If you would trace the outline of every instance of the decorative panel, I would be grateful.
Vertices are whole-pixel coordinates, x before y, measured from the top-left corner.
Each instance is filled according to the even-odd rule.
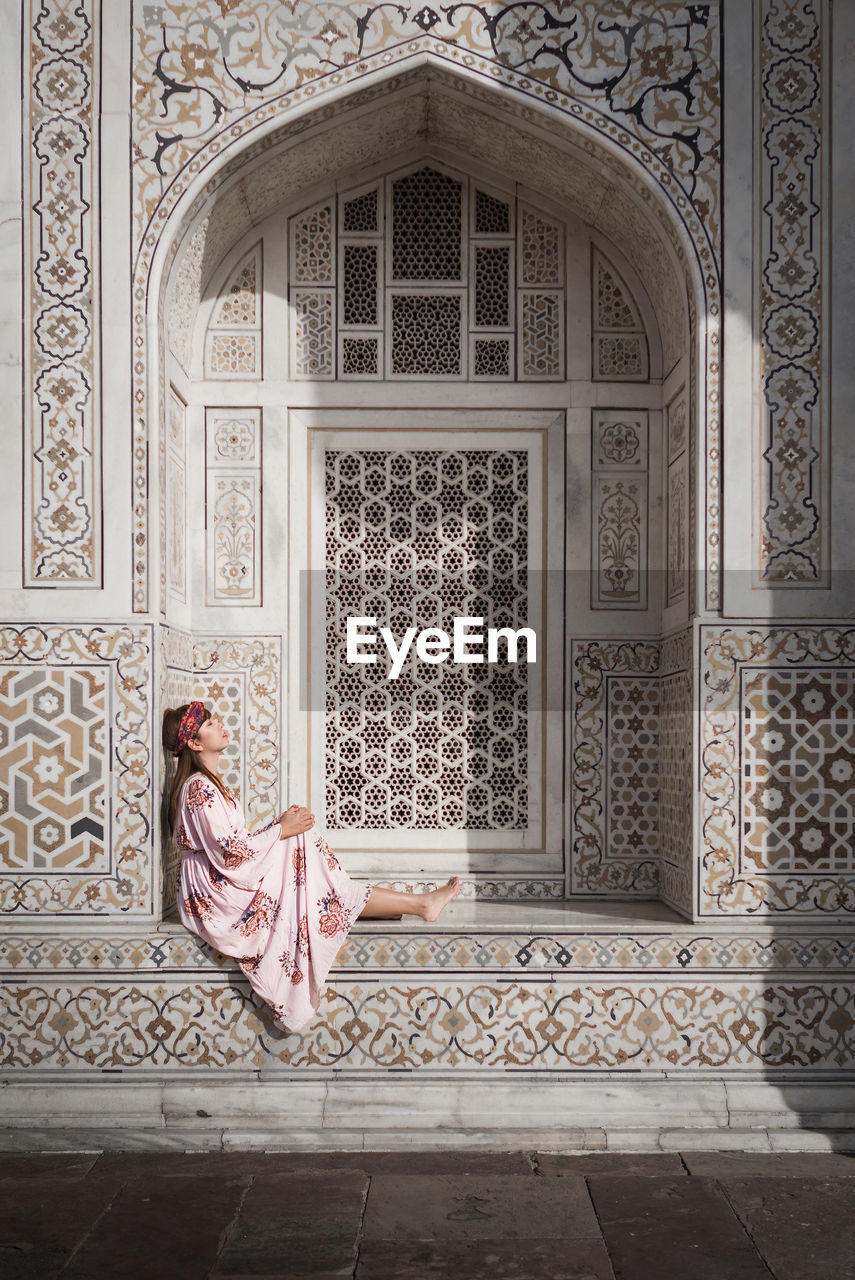
[[[428,377],[460,377],[463,371],[462,312],[463,293],[394,293],[390,293],[390,318],[388,327],[390,346],[389,376]]]
[[[176,391],[170,386],[168,398],[165,460],[166,464],[166,506],[167,584],[170,595],[183,602],[187,597],[186,543],[187,535],[186,467],[187,459],[186,430],[186,407]]]
[[[205,338],[204,353],[205,376],[209,378],[257,378],[262,376],[261,351],[262,309],[262,246],[260,242],[253,247],[236,268],[214,304]]]
[[[95,336],[99,325],[100,277],[97,203],[99,150],[97,120],[100,98],[100,5],[97,0],[81,0],[73,5],[57,0],[29,1],[23,6],[25,51],[24,221],[26,358],[24,408],[24,586],[100,585],[102,548],[98,346]]]
[[[289,236],[290,248],[290,278],[295,284],[304,285],[335,284],[335,249],[333,227],[333,204],[325,204],[301,214],[291,219]]]
[[[360,186],[289,219],[291,331],[291,369],[294,379],[390,379],[560,380],[565,364],[564,226],[523,205],[518,220],[516,198],[483,191],[469,176],[422,166],[408,173],[390,175],[368,190]],[[225,362],[239,358],[231,347],[221,355]]]
[[[648,379],[648,351],[646,337],[638,308],[629,289],[613,265],[596,249],[592,255],[592,289],[593,379],[644,381]]]
[[[29,625],[0,628],[0,906],[17,918],[31,913],[70,916],[138,915],[152,910],[151,882],[152,820],[151,760],[152,656],[150,627]]]
[[[759,0],[761,20],[756,81],[760,100],[757,166],[763,215],[757,252],[762,420],[762,525],[760,547],[760,577],[785,585],[818,582],[826,572],[823,506],[823,440],[826,397],[822,389],[824,336],[823,293],[825,264],[823,219],[824,215],[828,141],[823,132],[827,74],[824,65],[824,0]]]
[[[463,969],[473,976],[502,970],[514,980],[537,974],[548,984],[551,972],[604,970],[637,978],[655,971],[669,976],[684,975],[694,981],[717,970],[727,970],[741,986],[751,974],[761,974],[765,982],[775,970],[791,984],[794,976],[835,980],[851,972],[855,961],[855,939],[846,928],[804,931],[753,926],[715,932],[686,923],[654,933],[637,930],[570,932],[545,918],[537,934],[460,928],[453,934],[415,927],[385,927],[375,920],[368,931],[359,927],[345,938],[330,976],[333,984],[346,985],[363,975],[395,972],[444,975]],[[7,930],[0,939],[0,971],[4,979],[24,971],[86,974],[98,980],[172,974],[186,981],[209,977],[211,966],[218,963],[205,943],[180,925],[164,928],[92,932],[53,932],[41,923],[37,933]],[[243,980],[235,964],[232,976],[238,984]],[[550,916],[548,904],[541,913]]]
[[[463,268],[462,229],[465,190],[462,183],[449,175],[426,166],[392,181],[391,237],[392,243],[390,279],[395,282],[416,281],[461,281]]]
[[[433,664],[418,660],[413,647],[397,680],[389,680],[386,661],[356,666],[345,661],[346,617],[371,616],[399,637],[408,626],[444,628],[451,635],[454,616],[484,617],[488,626],[528,626],[528,452],[523,449],[469,449],[331,450],[325,452],[328,656],[326,686],[326,824],[332,829],[522,831],[529,825],[528,732],[528,665],[524,662],[475,665]]]
[[[655,896],[658,882],[659,798],[659,644],[651,641],[579,641],[572,644],[573,689],[571,702],[572,734],[572,789],[570,893]]]
[[[701,633],[702,670],[700,740],[702,802],[700,912],[706,916],[784,912],[797,915],[851,914],[855,909],[855,844],[853,840],[855,699],[855,629],[804,625],[799,627],[705,627]]]
[[[210,409],[206,410],[206,589],[208,604],[260,605],[262,601],[262,499],[261,495],[262,459],[262,416],[259,408]]]
[[[593,609],[624,608],[645,609],[647,605],[648,473],[648,425],[646,411],[594,410],[592,424],[592,488],[591,605]]]
[[[102,668],[57,669],[8,665],[0,668],[0,713],[5,741],[0,757],[0,772],[9,783],[0,789],[0,861],[5,869],[54,873],[109,870],[110,857],[105,835],[105,784],[109,773],[107,725],[108,721],[108,673]]]
[[[693,693],[692,630],[688,629],[664,640],[661,645],[660,664],[659,764],[662,783],[660,791],[660,897],[685,914],[691,915],[693,911],[694,848],[693,829],[693,738],[694,708]]]
[[[563,294],[556,292],[535,292],[531,290],[520,290],[518,299],[521,333],[521,360],[519,370],[519,378],[536,380],[559,379],[563,377],[564,364],[563,315]]]
[[[327,289],[306,290],[296,289],[292,291],[292,370],[294,378],[332,379],[335,373],[334,346],[334,293]]]
[[[579,978],[573,974],[539,981],[440,977],[373,980],[333,977],[316,1016],[300,1034],[286,1034],[273,1027],[271,1011],[239,976],[226,981],[207,972],[197,977],[167,974],[110,982],[98,976],[59,983],[20,978],[4,983],[5,1069],[77,1070],[99,1080],[103,1070],[155,1069],[175,1078],[215,1068],[218,1080],[274,1067],[294,1068],[326,1078],[331,1070],[415,1070],[426,1076],[456,1068],[479,1069],[502,1080],[512,1068],[638,1073],[640,1069],[666,1073],[729,1070],[739,1073],[778,1071],[802,1078],[806,1069],[847,1072],[855,1049],[849,1010],[855,997],[851,977],[711,976],[690,981],[674,976]]]
[[[665,421],[667,454],[666,535],[666,608],[685,599],[687,594],[690,538],[689,483],[690,470],[689,463],[688,401],[685,387],[681,387],[666,407]]]
[[[855,667],[828,671],[806,668],[799,671],[773,670],[752,672],[743,682],[742,723],[743,761],[743,858],[746,865],[767,872],[853,872],[855,868]]]
[[[536,286],[561,286],[563,282],[563,229],[555,223],[547,221],[535,211],[524,206],[520,210],[519,228],[520,242],[520,282],[525,285]]]

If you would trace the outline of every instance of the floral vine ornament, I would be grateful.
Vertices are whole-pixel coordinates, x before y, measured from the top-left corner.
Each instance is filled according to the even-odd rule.
[[[140,5],[135,30],[135,151],[146,222],[164,188],[204,144],[272,100],[287,97],[313,80],[364,76],[377,53],[411,52],[414,38],[440,58],[457,58],[461,52],[474,54],[607,114],[658,156],[676,178],[716,239],[719,145],[718,30],[716,9],[708,4],[631,3],[627,0],[579,0],[575,3],[523,0],[496,9],[483,3],[420,6],[389,3],[347,7],[331,2],[290,4],[279,0],[169,0],[160,6]]]

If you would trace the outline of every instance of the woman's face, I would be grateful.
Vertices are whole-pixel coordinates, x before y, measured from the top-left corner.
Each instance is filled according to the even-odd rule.
[[[203,751],[214,752],[223,750],[229,741],[228,734],[223,725],[220,716],[211,716],[201,724],[196,736],[192,741],[192,745]]]

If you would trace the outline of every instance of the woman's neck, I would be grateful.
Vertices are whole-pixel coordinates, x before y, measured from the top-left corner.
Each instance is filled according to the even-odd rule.
[[[220,752],[216,752],[200,751],[196,756],[196,760],[210,773],[216,777],[219,773],[219,762]]]

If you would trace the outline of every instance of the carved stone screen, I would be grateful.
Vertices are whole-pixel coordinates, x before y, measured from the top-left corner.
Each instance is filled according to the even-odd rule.
[[[314,609],[310,643],[316,722],[312,751],[324,761],[323,821],[341,848],[368,851],[494,850],[527,858],[546,854],[544,671],[546,660],[544,560],[546,544],[545,431],[320,431],[311,448],[312,550]],[[358,625],[370,639],[361,645],[362,663],[347,648],[348,619],[374,619]],[[451,652],[434,649],[416,650],[421,633],[443,630],[452,642]],[[481,619],[467,624],[469,662],[453,652],[455,619]],[[397,648],[410,628],[413,639],[397,670],[380,628],[388,628]],[[501,634],[489,650],[489,628],[520,633],[513,645]],[[535,662],[529,663],[526,627],[534,633]]]
[[[560,380],[564,377],[565,312],[565,225],[550,215],[529,207],[514,192],[485,191],[477,180],[432,162],[385,176],[371,185],[329,197],[288,219],[291,375],[298,380],[389,380],[422,378],[473,381]]]

